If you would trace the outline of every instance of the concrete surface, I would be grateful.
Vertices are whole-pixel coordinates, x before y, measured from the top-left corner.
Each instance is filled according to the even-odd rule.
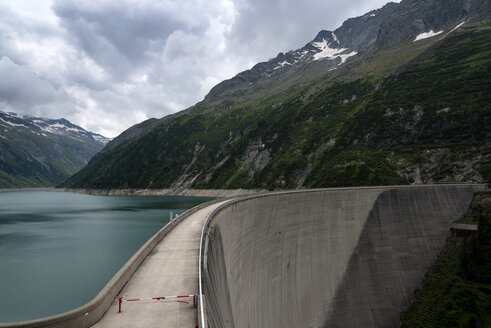
[[[129,298],[139,298],[197,294],[198,290],[198,257],[200,236],[203,224],[209,214],[224,201],[203,208],[192,214],[172,229],[150,253],[121,291],[118,296],[125,296]],[[95,328],[108,327],[116,327],[120,328],[127,327],[144,327],[148,328],[155,327],[195,327],[197,323],[197,315],[196,308],[191,304],[163,301],[141,301],[139,302],[123,302],[122,307],[122,312],[118,314],[118,303],[114,302],[101,320],[94,325]]]
[[[475,191],[484,189],[483,185],[437,185],[433,186],[414,186],[335,189],[264,195],[230,202],[216,211],[207,228],[203,265],[204,293],[207,327],[397,327],[400,314],[405,308],[428,270],[444,246],[446,237],[450,235],[450,223],[464,215]]]
[[[478,233],[478,224],[470,224],[454,223],[456,224],[452,224],[450,228],[452,236],[459,237],[466,237],[471,236]]]

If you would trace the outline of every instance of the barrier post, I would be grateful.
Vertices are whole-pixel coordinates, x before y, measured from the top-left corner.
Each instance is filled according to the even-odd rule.
[[[123,312],[121,311],[122,301],[122,297],[118,297],[119,303],[119,308],[118,313],[119,313]]]

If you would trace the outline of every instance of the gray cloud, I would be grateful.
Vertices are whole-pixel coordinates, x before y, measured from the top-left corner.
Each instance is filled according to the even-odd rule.
[[[42,79],[33,72],[23,65],[19,65],[13,62],[7,57],[0,57],[0,75],[3,77],[0,81],[0,101],[6,106],[14,108],[28,108],[39,107],[48,103],[51,103],[56,100],[65,100],[66,96],[63,90],[58,90],[48,81]]]
[[[105,2],[96,6],[91,2],[79,2],[57,1],[52,7],[55,13],[60,19],[61,26],[67,30],[70,36],[68,42],[75,42],[77,46],[99,64],[116,72],[129,71],[136,65],[140,65],[144,60],[148,59],[148,55],[158,50],[173,31],[184,27],[183,23],[176,18],[168,7],[163,6],[143,5],[139,2],[125,3],[125,1]]]
[[[203,98],[213,85],[274,56],[278,53],[298,48],[310,41],[320,29],[335,29],[345,19],[382,6],[387,0],[311,0],[307,2],[288,0],[158,0],[103,0],[99,1],[79,0],[54,0],[43,7],[44,1],[27,6],[25,2],[0,1],[0,74],[9,78],[0,80],[0,103],[10,111],[57,118],[64,117],[88,129],[110,136],[115,136],[130,126],[150,117],[161,117],[194,104]]]

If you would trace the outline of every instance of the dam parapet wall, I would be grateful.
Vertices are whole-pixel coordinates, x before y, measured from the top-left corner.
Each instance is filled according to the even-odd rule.
[[[237,199],[221,206],[210,217],[203,232],[201,275],[206,327],[392,327],[398,324],[399,317],[444,246],[446,237],[450,236],[450,224],[464,214],[475,192],[484,189],[483,185],[458,184],[448,185],[346,188],[274,193]]]

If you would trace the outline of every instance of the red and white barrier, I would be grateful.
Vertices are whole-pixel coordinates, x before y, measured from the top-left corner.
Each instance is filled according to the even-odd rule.
[[[158,300],[156,301],[165,300],[175,300],[180,303],[191,304],[191,302],[187,302],[179,299],[184,298],[193,298],[193,304],[196,308],[197,304],[197,295],[192,294],[194,295],[189,295],[167,296],[154,297],[142,298],[135,298],[117,297],[118,303],[119,301],[119,306],[118,313],[121,313],[122,311],[121,307],[123,302],[128,302],[145,301]]]

